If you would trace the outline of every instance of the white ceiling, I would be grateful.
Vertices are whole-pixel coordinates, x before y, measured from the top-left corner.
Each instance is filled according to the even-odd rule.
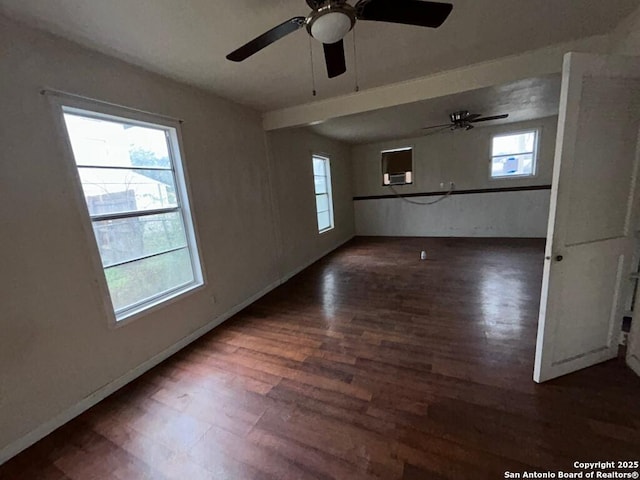
[[[306,15],[309,11],[305,0],[0,0],[0,12],[165,75],[212,91],[246,105],[265,111],[312,101],[308,35],[303,31],[298,31],[241,64],[226,61],[225,55],[259,34],[293,16]],[[568,40],[609,32],[639,4],[638,0],[452,0],[454,10],[448,21],[439,30],[363,21],[356,26],[360,88],[369,88],[406,80],[457,67],[521,52]],[[348,73],[330,81],[326,77],[320,44],[314,44],[318,98],[325,98],[351,92],[354,86],[354,67],[352,41],[351,36],[347,40]]]
[[[558,115],[561,78],[559,74],[513,82],[507,85],[495,86],[403,105],[332,119],[308,128],[321,135],[354,144],[415,137],[432,133],[428,131],[422,131],[423,127],[448,123],[450,113],[461,110],[466,110],[486,116],[509,113],[508,119],[476,124],[477,128],[492,125],[511,123]]]

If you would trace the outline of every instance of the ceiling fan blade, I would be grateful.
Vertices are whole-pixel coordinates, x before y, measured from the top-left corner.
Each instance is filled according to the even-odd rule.
[[[501,115],[491,116],[488,117],[478,118],[474,120],[469,120],[473,123],[482,122],[496,120],[508,118],[510,114],[505,114]]]
[[[453,8],[453,4],[416,0],[360,0],[355,7],[357,11],[357,18],[363,20],[379,21],[421,26],[426,27],[437,28],[441,26],[450,14]]]
[[[334,78],[345,73],[346,71],[346,63],[343,39],[333,44],[323,44],[328,76],[330,78]]]
[[[470,122],[471,122],[482,116],[481,114],[471,114],[465,118],[465,121]]]
[[[305,17],[294,17],[268,31],[231,53],[225,57],[229,60],[236,62],[240,62],[244,60],[273,43],[291,33],[299,29],[304,25]]]
[[[455,124],[448,123],[446,124],[436,125],[422,128],[422,130],[427,130],[436,128],[449,127],[454,125]]]

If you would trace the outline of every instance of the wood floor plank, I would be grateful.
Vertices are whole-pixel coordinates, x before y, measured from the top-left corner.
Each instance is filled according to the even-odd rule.
[[[618,359],[537,386],[532,380],[544,247],[543,240],[502,239],[357,238],[299,274],[228,321],[0,467],[1,480],[159,479],[286,480],[296,479],[421,480],[504,478],[504,471],[571,469],[573,460],[637,460],[640,453],[640,421],[637,416],[640,380]],[[427,261],[418,260],[421,249],[429,252]]]

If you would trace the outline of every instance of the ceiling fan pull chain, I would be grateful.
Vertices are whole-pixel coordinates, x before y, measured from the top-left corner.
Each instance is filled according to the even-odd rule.
[[[356,33],[355,28],[351,31],[353,31],[353,48],[354,60],[355,82],[355,92],[359,92],[360,88],[359,86],[358,67],[357,56],[356,37]]]
[[[312,38],[313,37],[309,36],[310,59],[311,68],[312,86],[312,93],[314,97],[317,96],[316,86],[315,81],[315,75],[313,57],[313,51]]]

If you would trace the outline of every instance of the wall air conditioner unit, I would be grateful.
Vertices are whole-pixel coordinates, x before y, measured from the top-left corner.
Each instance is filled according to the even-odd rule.
[[[384,184],[385,186],[389,185],[393,186],[411,184],[412,182],[412,172],[408,171],[403,173],[390,173],[392,174],[386,173],[384,175]]]
[[[413,147],[405,147],[398,149],[381,151],[383,182],[383,186],[395,186],[413,184],[412,174],[413,170]]]

